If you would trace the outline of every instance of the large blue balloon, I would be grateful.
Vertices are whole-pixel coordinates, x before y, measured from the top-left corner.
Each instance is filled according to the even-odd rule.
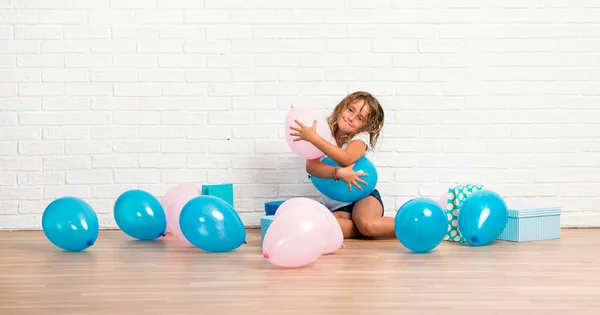
[[[506,205],[501,196],[494,192],[486,190],[481,190],[471,194],[465,201],[459,210],[458,219],[458,226],[459,230],[468,243],[474,246],[480,246],[485,245],[493,241],[502,233],[506,226],[508,221],[508,210]]]
[[[167,226],[166,215],[162,206],[158,200],[152,195],[142,190],[133,189],[125,192],[119,196],[114,205],[114,217],[117,224],[123,232],[132,237],[142,240],[153,240],[164,235]]]
[[[415,252],[422,253],[430,251],[440,244],[446,234],[448,226],[448,221],[445,213],[437,202],[428,198],[414,198],[401,206],[397,212],[395,218],[395,225],[394,227],[396,236],[401,243],[407,248]]]
[[[344,181],[340,179],[336,182],[333,178],[320,178],[315,176],[311,176],[311,180],[314,186],[322,193],[326,196],[337,201],[348,202],[353,202],[361,199],[369,195],[374,190],[378,180],[378,173],[373,163],[367,158],[364,156],[357,160],[353,168],[354,172],[361,172],[369,175],[359,177],[367,183],[366,187],[364,184],[358,183],[362,190],[359,190],[356,186],[352,185],[352,192],[349,191],[348,184]],[[340,166],[340,165],[328,157],[322,161],[327,164],[334,166]]]
[[[242,221],[237,212],[226,202],[220,198],[208,195],[203,195],[194,198],[187,202],[183,208],[180,214],[179,222],[181,230],[186,239],[195,246],[203,250],[210,252],[225,252],[234,250],[246,242],[246,231]]]
[[[93,209],[84,201],[75,197],[61,197],[51,202],[44,211],[42,217],[42,228],[47,239],[56,246],[67,251],[82,251],[93,245],[97,240],[99,232],[99,224],[97,216]]]

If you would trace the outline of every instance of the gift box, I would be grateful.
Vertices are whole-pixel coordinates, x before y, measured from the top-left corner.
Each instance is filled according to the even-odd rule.
[[[234,207],[234,199],[233,184],[212,184],[210,185],[202,185],[202,195],[207,195],[214,196],[220,198],[226,202],[232,207]]]
[[[459,231],[458,224],[458,216],[460,208],[467,198],[473,193],[483,189],[483,185],[477,185],[468,184],[464,185],[457,185],[448,189],[445,211],[448,221],[447,233],[443,240],[463,243],[466,241]]]
[[[262,246],[264,238],[269,227],[270,226],[274,219],[274,215],[265,215],[267,216],[263,216],[260,218],[261,230],[261,246]]]
[[[280,200],[276,201],[273,201],[265,202],[264,207],[265,211],[265,215],[274,215],[281,204],[283,204],[285,200]]]
[[[531,241],[555,239],[560,238],[560,223],[561,207],[543,207],[521,206],[509,206],[508,215],[509,216],[507,226],[497,239],[516,242],[527,242]]]

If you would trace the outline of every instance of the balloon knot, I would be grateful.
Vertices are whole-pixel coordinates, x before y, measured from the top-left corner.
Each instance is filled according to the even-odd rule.
[[[263,256],[265,259],[269,259],[269,254],[268,253],[264,253]]]
[[[93,241],[89,240],[87,243],[88,246],[91,246],[95,243]]]
[[[342,243],[341,248],[345,248],[346,247],[344,243],[343,245]]]
[[[166,233],[163,233],[159,236],[164,237],[166,236]]]
[[[247,244],[247,241],[244,241],[243,244]]]

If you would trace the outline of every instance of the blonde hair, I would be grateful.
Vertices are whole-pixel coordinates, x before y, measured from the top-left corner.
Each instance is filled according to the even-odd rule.
[[[342,136],[341,140],[343,144],[350,139],[356,134],[362,132],[368,132],[370,135],[370,144],[371,148],[374,148],[383,127],[384,121],[384,111],[378,100],[370,93],[362,91],[357,91],[346,96],[337,104],[332,113],[327,120],[328,123],[333,135],[335,135],[339,129],[337,121],[340,114],[344,109],[357,100],[363,100],[365,104],[362,106],[369,106],[370,110],[368,117],[366,117],[366,121],[356,133]]]

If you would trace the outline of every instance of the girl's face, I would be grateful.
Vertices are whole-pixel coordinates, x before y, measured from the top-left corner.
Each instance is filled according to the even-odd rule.
[[[370,112],[370,108],[366,105],[364,100],[358,99],[344,108],[338,117],[338,122],[339,130],[345,134],[350,134],[354,133],[362,127],[362,125],[366,122]]]

